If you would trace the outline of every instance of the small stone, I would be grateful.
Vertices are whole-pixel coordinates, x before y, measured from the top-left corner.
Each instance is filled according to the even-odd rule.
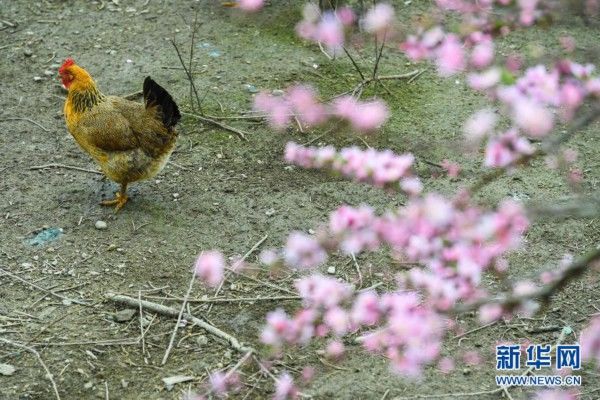
[[[134,317],[138,310],[134,309],[125,309],[119,311],[114,314],[114,320],[118,322],[126,322],[130,320]]]
[[[32,50],[30,48],[26,48],[23,50],[23,54],[27,57],[31,57],[33,54]]]
[[[275,214],[276,212],[276,210],[272,208],[271,208],[265,211],[265,213],[266,216],[271,216]]]
[[[32,268],[33,266],[33,264],[28,262],[25,262],[20,265],[24,268]]]
[[[99,230],[103,230],[107,229],[107,223],[105,221],[99,220],[95,222],[95,228]]]
[[[282,96],[286,93],[284,91],[279,89],[276,89],[272,91],[272,94],[275,96]]]
[[[13,375],[16,370],[17,369],[13,366],[9,364],[6,364],[0,363],[0,375],[8,376]]]
[[[93,386],[93,382],[91,381],[89,381],[85,383],[84,386],[85,389],[91,389]]]
[[[172,194],[173,198],[177,199],[178,197],[179,199],[179,193],[174,193]]]
[[[462,371],[463,374],[466,375],[470,375],[471,371],[469,368],[464,368]]]
[[[331,266],[327,268],[327,273],[329,274],[333,274],[331,275],[335,274],[336,270],[334,266]]]
[[[121,385],[124,389],[128,387],[129,383],[129,382],[124,379],[121,379]]]
[[[39,82],[43,80],[43,78],[39,76],[34,76],[33,79],[35,82]]]
[[[45,74],[43,75],[49,76],[53,76],[55,73],[53,71],[49,70],[45,70],[43,73]]]

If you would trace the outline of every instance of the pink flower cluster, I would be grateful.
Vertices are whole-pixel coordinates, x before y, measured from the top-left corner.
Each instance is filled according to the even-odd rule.
[[[285,149],[285,160],[289,163],[298,165],[304,168],[313,168],[328,169],[338,172],[351,179],[361,182],[366,182],[379,187],[397,187],[410,194],[414,195],[420,193],[422,187],[420,181],[412,173],[411,168],[415,158],[410,154],[398,155],[389,150],[379,151],[372,149],[363,150],[356,147],[344,148],[338,152],[332,146],[322,147],[309,147],[300,145],[289,141]]]
[[[303,300],[303,308],[290,318],[282,309],[267,314],[267,324],[262,332],[261,339],[264,343],[278,349],[285,344],[305,344],[314,337],[322,337],[329,335],[339,337],[362,328],[375,328],[374,331],[364,334],[361,339],[364,347],[369,351],[382,353],[391,360],[391,364],[396,372],[405,376],[416,377],[420,374],[423,366],[438,358],[446,324],[444,318],[432,309],[421,304],[421,300],[415,292],[388,293],[382,296],[373,291],[353,293],[351,287],[334,279],[317,274],[297,281],[296,287]],[[342,356],[345,350],[341,341],[335,340],[328,344],[325,352],[328,357],[336,359]]]
[[[367,11],[361,22],[363,29],[367,32],[377,35],[380,39],[384,39],[387,32],[391,30],[395,17],[395,12],[393,7],[387,3],[377,3]]]
[[[479,32],[474,32],[462,40],[458,35],[450,33],[445,33],[441,27],[436,26],[422,33],[420,36],[410,35],[405,42],[401,44],[400,48],[405,52],[408,57],[416,61],[424,59],[433,59],[437,65],[439,74],[443,76],[450,76],[455,74],[464,70],[469,66],[477,70],[482,69],[490,65],[494,59],[494,44],[490,35]],[[470,55],[468,55],[466,49],[470,49]]]
[[[274,128],[280,130],[286,127],[294,117],[301,126],[312,127],[322,124],[332,117],[347,122],[356,132],[368,133],[378,129],[386,122],[389,116],[389,111],[386,105],[381,100],[360,101],[351,96],[343,96],[336,99],[329,104],[324,104],[319,101],[314,90],[307,86],[300,85],[289,88],[283,96],[275,96],[263,92],[257,95],[254,100],[254,110],[266,114],[269,124]]]
[[[324,44],[330,52],[336,53],[343,47],[345,39],[345,29],[353,24],[356,18],[354,13],[350,7],[341,7],[334,11],[328,11],[322,14],[316,4],[311,3],[307,3],[304,8],[303,13],[303,19],[296,27],[296,32],[301,38],[318,43]]]
[[[510,166],[522,157],[533,154],[534,150],[528,139],[518,135],[517,130],[516,129],[512,129],[499,136],[490,139],[487,145],[484,163],[486,167],[501,168]]]

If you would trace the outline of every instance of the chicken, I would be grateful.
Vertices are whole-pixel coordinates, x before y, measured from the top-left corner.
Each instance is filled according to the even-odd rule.
[[[101,93],[89,73],[68,57],[59,69],[59,75],[68,94],[64,107],[64,112],[67,128],[76,141],[100,166],[104,174],[110,179],[120,184],[120,189],[113,200],[102,201],[102,205],[115,206],[117,212],[128,202],[127,189],[128,184],[139,180],[152,178],[163,169],[175,147],[177,135],[175,127],[181,117],[178,107],[169,93],[149,77],[145,78],[143,85],[144,104],[138,103],[115,96],[108,96]]]

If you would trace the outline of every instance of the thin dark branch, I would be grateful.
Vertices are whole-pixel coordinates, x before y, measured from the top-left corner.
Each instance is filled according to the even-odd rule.
[[[377,53],[377,46],[376,49],[376,60],[375,65],[373,70],[372,79],[375,79],[377,74],[378,69],[382,55],[386,39],[386,37],[387,31],[385,31],[383,36],[381,45],[379,50]]]
[[[360,76],[363,82],[364,80],[365,82],[365,77],[360,68],[354,59],[348,51],[344,45],[343,47],[342,47],[345,53],[348,57],[352,63],[354,67]]]
[[[600,115],[600,104],[597,104],[592,107],[592,110],[573,122],[567,131],[561,135],[559,135],[545,142],[541,149],[538,149],[531,154],[521,156],[513,165],[520,165],[524,164],[550,152],[558,146],[567,141],[576,133],[596,120]],[[476,181],[469,189],[470,193],[475,193],[490,183],[503,176],[508,171],[504,168],[497,169],[485,174]]]
[[[493,298],[486,298],[454,308],[451,312],[457,314],[475,310],[486,304],[498,304],[509,310],[520,305],[525,301],[530,300],[538,300],[543,303],[547,303],[553,295],[563,288],[571,281],[583,275],[589,265],[596,260],[600,260],[600,246],[590,251],[586,254],[572,263],[563,270],[559,278],[535,291],[522,295],[517,295]]]
[[[177,45],[173,39],[170,40],[175,49],[180,62],[186,74],[194,92],[196,99],[197,102],[199,106],[201,105],[201,101],[195,85],[193,79],[193,78],[190,72],[186,66],[179,49]]]
[[[201,121],[212,125],[226,130],[234,133],[243,140],[245,141],[249,140],[246,137],[246,132],[230,126],[226,125],[222,123],[209,118],[204,117],[204,116],[192,113],[181,112],[181,114],[190,116],[195,118]]]
[[[188,69],[191,77],[194,74],[193,69],[193,63],[194,47],[195,37],[197,29],[197,23],[198,11],[196,8],[195,12],[194,23],[192,29],[191,41],[190,45],[189,58],[189,64]],[[193,110],[194,110],[193,93],[193,86],[190,78],[190,102]],[[201,104],[198,102],[198,107],[201,114],[203,113]]]

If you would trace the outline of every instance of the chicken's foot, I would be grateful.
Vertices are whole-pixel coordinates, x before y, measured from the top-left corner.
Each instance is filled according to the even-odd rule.
[[[106,206],[115,206],[115,212],[117,212],[127,203],[128,199],[128,197],[126,193],[127,185],[128,184],[121,184],[121,190],[117,192],[116,191],[115,198],[111,200],[105,200],[100,203],[101,205]]]

